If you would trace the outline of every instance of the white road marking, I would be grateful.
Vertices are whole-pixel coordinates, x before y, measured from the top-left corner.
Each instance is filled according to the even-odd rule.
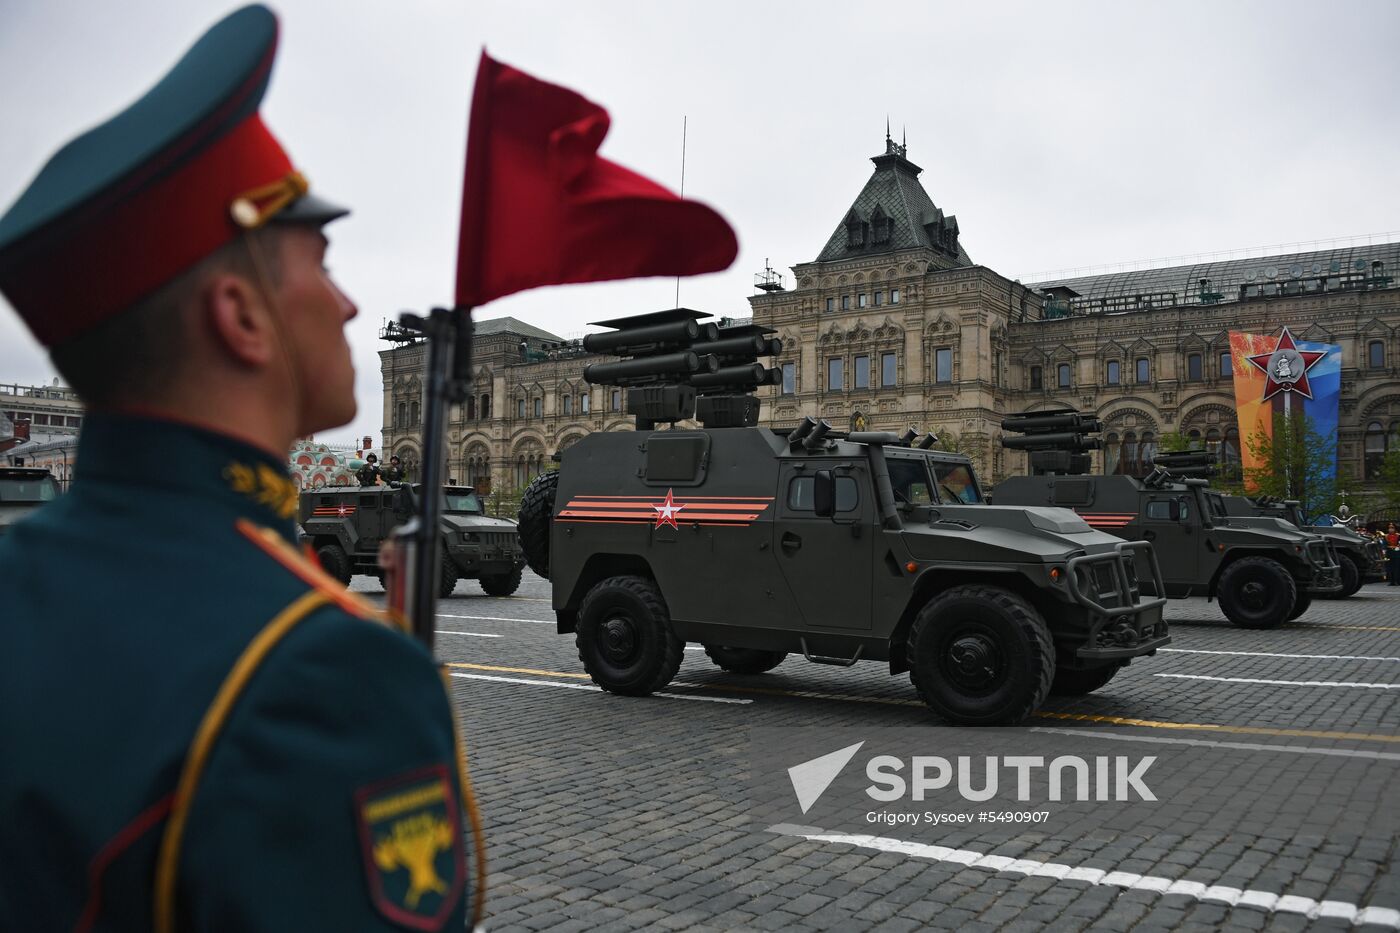
[[[704,651],[704,647],[697,645],[686,645],[683,650],[692,651]]]
[[[555,620],[546,620],[500,617],[481,616],[471,615],[458,615],[438,613],[436,618],[445,618],[486,621],[519,622],[524,622],[538,624],[555,625]]]
[[[996,872],[1012,872],[1031,877],[1047,877],[1057,880],[1073,880],[1163,894],[1183,894],[1202,901],[1219,901],[1231,906],[1243,905],[1257,907],[1271,912],[1299,914],[1309,919],[1335,917],[1359,925],[1368,924],[1400,929],[1400,910],[1383,907],[1361,906],[1341,901],[1319,901],[1308,897],[1208,884],[1202,882],[1076,866],[1060,863],[991,855],[975,851],[859,834],[812,832],[810,827],[777,824],[768,828],[769,832],[820,842],[842,844],[935,861],[950,862]]]
[[[1319,654],[1297,654],[1216,650],[1165,648],[1159,650],[1164,653],[1184,653],[1210,655],[1241,656],[1268,658],[1367,661],[1400,662],[1400,657],[1323,655]]]
[[[1153,676],[1161,677],[1211,681],[1215,682],[1291,686],[1336,687],[1364,688],[1369,689],[1400,689],[1400,683],[1391,684],[1337,681],[1303,681],[1250,678],[1223,677],[1193,674],[1158,673]]]
[[[569,683],[506,677],[490,675],[452,672],[451,677],[525,685],[564,688],[598,692],[602,692],[600,688],[592,684]],[[666,692],[657,692],[654,696],[674,699],[738,705],[747,705],[753,703],[751,699],[685,695]]]
[[[1105,732],[1083,729],[1062,729],[1046,727],[1031,727],[1028,731],[1071,736],[1084,736],[1110,740],[1237,749],[1255,751],[1282,752],[1380,760],[1400,761],[1400,753],[1388,753],[1354,749],[1340,749],[1292,745],[1232,742],[1198,739],[1176,738]]]
[[[500,638],[504,636],[497,634],[493,634],[470,632],[441,630],[435,630],[437,634],[443,634],[475,637],[490,638]]]

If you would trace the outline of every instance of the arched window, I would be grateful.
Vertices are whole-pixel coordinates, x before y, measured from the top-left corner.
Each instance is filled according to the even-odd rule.
[[[1151,472],[1157,448],[1153,432],[1144,431],[1142,435],[1137,475],[1144,476]]]
[[[1109,433],[1104,439],[1104,474],[1109,475],[1121,473],[1121,441],[1118,433]]]
[[[1378,477],[1387,451],[1387,438],[1382,423],[1378,421],[1372,421],[1367,425],[1364,440],[1365,478],[1373,479]]]
[[[394,427],[403,428],[408,426],[408,410],[406,402],[399,402],[397,406]]]
[[[1369,368],[1376,369],[1382,369],[1385,365],[1385,353],[1384,342],[1380,340],[1373,340],[1368,343],[1367,356],[1367,364]]]
[[[491,404],[491,397],[488,393],[481,396],[480,410],[482,419],[489,419],[492,417]]]
[[[1205,437],[1205,449],[1216,456],[1217,464],[1221,458],[1220,443],[1221,437],[1219,429],[1215,428],[1211,428],[1207,430]]]
[[[564,394],[562,397],[562,407],[564,415],[573,415],[573,396],[570,394]]]
[[[476,420],[477,416],[476,400],[474,396],[469,396],[466,400],[466,420]]]
[[[1121,384],[1121,363],[1117,360],[1109,360],[1106,365],[1106,385],[1116,385]]]
[[[409,403],[409,426],[417,426],[420,422],[420,406],[418,401],[416,400]]]
[[[1193,429],[1187,434],[1188,449],[1193,450],[1202,450],[1203,448],[1201,432],[1197,429]]]
[[[1130,431],[1125,433],[1120,451],[1120,468],[1117,472],[1135,476],[1138,453],[1137,436],[1135,432]]]
[[[1059,388],[1069,388],[1071,385],[1071,367],[1069,363],[1061,363],[1057,365],[1057,383]]]

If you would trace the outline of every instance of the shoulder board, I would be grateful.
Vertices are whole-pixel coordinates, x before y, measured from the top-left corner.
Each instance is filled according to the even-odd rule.
[[[262,551],[315,590],[323,594],[335,605],[354,616],[394,627],[381,611],[358,594],[348,591],[344,585],[324,571],[319,564],[303,555],[274,530],[254,523],[246,519],[236,520],[236,529]]]

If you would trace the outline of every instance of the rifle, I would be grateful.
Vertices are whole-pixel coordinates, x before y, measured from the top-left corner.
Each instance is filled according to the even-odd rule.
[[[425,316],[404,312],[399,323],[405,330],[424,335],[427,346],[425,412],[423,426],[422,493],[418,498],[418,514],[395,530],[379,561],[386,572],[387,602],[390,614],[408,625],[413,635],[432,653],[434,649],[438,574],[441,561],[440,542],[441,491],[445,472],[446,448],[445,437],[448,405],[462,402],[467,398],[470,382],[472,328],[469,307],[434,308]]]

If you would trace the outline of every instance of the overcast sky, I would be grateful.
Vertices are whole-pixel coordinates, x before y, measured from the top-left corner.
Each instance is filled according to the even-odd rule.
[[[958,217],[962,242],[975,261],[1012,277],[1076,267],[1400,230],[1396,180],[1400,141],[1393,94],[1400,83],[1400,4],[1389,2],[954,3],[716,2],[666,3],[283,0],[281,51],[263,114],[317,190],[354,207],[355,214],[331,228],[330,266],[361,312],[351,326],[360,413],[351,426],[322,436],[332,442],[381,431],[378,327],[390,315],[450,301],[468,103],[479,49],[529,73],[576,89],[609,109],[613,126],[602,153],[673,188],[680,182],[682,117],[689,118],[685,192],[718,208],[738,231],[741,254],[730,271],[682,281],[681,304],[720,315],[746,315],[754,277],[768,257],[779,270],[814,258],[873,169],[867,158],[882,151],[886,117],[908,133],[909,154],[936,205]],[[115,113],[154,83],[205,28],[234,7],[218,0],[0,0],[0,205],[8,208],[51,153],[75,133]],[[480,318],[510,315],[568,337],[583,332],[586,322],[674,306],[674,279],[540,289],[494,302],[477,312]],[[0,298],[0,382],[45,382],[54,376],[46,357]]]

